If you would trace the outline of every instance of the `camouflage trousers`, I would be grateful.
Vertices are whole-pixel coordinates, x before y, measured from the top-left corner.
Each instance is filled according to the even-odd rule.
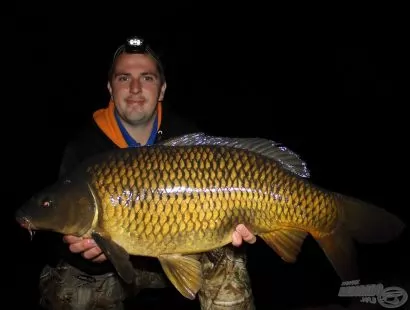
[[[44,309],[79,310],[91,310],[104,309],[123,310],[127,309],[125,299],[137,296],[141,289],[146,288],[161,289],[170,285],[164,274],[152,272],[136,270],[136,286],[127,287],[120,281],[115,273],[111,273],[100,275],[89,275],[70,265],[62,262],[55,267],[46,266],[41,273],[39,285],[40,289],[40,304]],[[254,310],[250,280],[247,272],[245,255],[235,248],[229,246],[197,257],[202,263],[204,283],[198,295],[201,310]],[[174,306],[170,304],[166,306]]]
[[[44,309],[79,310],[98,310],[106,309],[125,310],[124,301],[128,297],[137,295],[142,288],[163,288],[167,286],[165,275],[158,273],[136,270],[136,285],[132,286],[127,286],[120,281],[116,273],[108,273],[100,275],[90,275],[64,262],[60,262],[55,268],[48,265],[42,270],[39,283],[40,295],[40,304]]]
[[[250,279],[246,267],[246,258],[243,251],[232,246],[226,246],[226,247],[212,251],[201,257],[204,283],[198,294],[202,310],[254,310],[253,296],[252,292]]]

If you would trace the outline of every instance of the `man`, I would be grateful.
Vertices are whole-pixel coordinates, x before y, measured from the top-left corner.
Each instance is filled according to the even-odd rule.
[[[133,37],[117,49],[109,72],[108,87],[111,99],[107,108],[94,112],[91,127],[81,132],[80,136],[66,146],[60,170],[61,175],[68,173],[82,160],[97,153],[113,148],[137,147],[141,145],[151,145],[161,140],[196,131],[195,126],[171,113],[162,104],[166,88],[166,82],[163,67],[159,59],[148,45],[141,38]],[[124,301],[128,296],[131,301],[141,288],[162,288],[170,286],[157,260],[149,258],[135,258],[136,279],[137,287],[123,287],[105,256],[91,239],[84,239],[66,235],[63,240],[69,245],[62,248],[64,260],[58,261],[54,266],[50,264],[43,269],[40,280],[41,304],[47,309],[125,309]],[[232,236],[232,245],[198,257],[203,264],[204,284],[198,294],[200,303],[202,309],[254,309],[249,278],[247,273],[245,257],[240,246],[243,240],[249,243],[254,243],[256,239],[243,225],[239,225]],[[158,305],[160,299],[155,297],[154,302]]]

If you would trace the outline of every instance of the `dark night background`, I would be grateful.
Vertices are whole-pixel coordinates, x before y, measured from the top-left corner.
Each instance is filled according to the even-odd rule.
[[[314,182],[324,187],[372,202],[400,216],[408,223],[408,201],[407,116],[405,112],[408,102],[400,94],[405,76],[403,70],[408,50],[396,45],[392,36],[369,31],[362,41],[334,41],[335,33],[324,26],[320,35],[274,27],[221,26],[215,30],[186,28],[182,31],[172,31],[164,24],[157,32],[147,25],[128,22],[117,28],[104,23],[81,20],[70,22],[31,17],[17,20],[3,19],[3,26],[12,42],[3,49],[7,55],[6,67],[11,67],[11,75],[3,92],[12,96],[3,100],[4,153],[7,158],[3,165],[7,176],[3,183],[6,187],[8,219],[11,227],[7,232],[13,250],[6,250],[15,267],[11,274],[13,303],[31,308],[36,300],[37,275],[42,265],[42,252],[48,246],[29,241],[29,235],[14,224],[12,213],[26,198],[55,180],[64,143],[95,110],[106,105],[109,97],[106,87],[107,70],[116,47],[130,34],[143,35],[164,57],[168,86],[165,103],[187,117],[193,118],[203,130],[216,135],[263,137],[281,142],[301,155],[310,168]],[[297,263],[292,265],[286,264],[261,241],[249,248],[249,265],[257,309],[271,309],[344,303],[345,299],[337,297],[340,283],[328,261],[312,239],[307,238]],[[402,238],[387,245],[358,245],[362,283],[404,287],[410,294],[408,236],[407,230]],[[14,121],[14,126],[5,124]]]

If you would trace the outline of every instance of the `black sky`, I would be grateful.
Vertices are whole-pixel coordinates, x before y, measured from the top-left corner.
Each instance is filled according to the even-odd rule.
[[[6,47],[7,64],[12,70],[11,87],[4,90],[10,97],[4,104],[3,124],[6,140],[7,168],[13,169],[8,179],[6,191],[11,199],[11,206],[2,206],[13,210],[32,193],[54,180],[58,167],[59,156],[66,141],[82,122],[87,121],[94,110],[107,104],[106,74],[115,49],[129,34],[143,35],[164,57],[168,85],[166,103],[183,115],[194,119],[206,131],[218,135],[266,137],[283,143],[299,153],[307,162],[311,170],[313,180],[325,187],[369,200],[408,219],[408,200],[407,117],[407,101],[402,99],[400,93],[405,77],[402,71],[406,51],[388,42],[381,41],[377,44],[368,41],[352,44],[327,40],[329,36],[289,36],[264,28],[248,29],[246,33],[234,27],[220,27],[215,30],[198,30],[187,27],[182,31],[171,31],[163,27],[161,31],[152,31],[149,26],[132,29],[129,25],[116,32],[102,23],[76,24],[51,23],[46,19],[34,19],[12,24],[14,31],[9,33],[13,43]],[[387,255],[380,263],[392,263],[392,258]],[[19,255],[34,255],[20,247]],[[404,255],[402,244],[393,250]],[[16,126],[6,125],[6,120],[14,121]],[[19,257],[19,262],[27,263],[27,257]],[[309,267],[309,257],[304,257],[305,262]]]

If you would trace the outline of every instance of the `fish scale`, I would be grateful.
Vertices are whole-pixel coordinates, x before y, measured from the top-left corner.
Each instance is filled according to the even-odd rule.
[[[29,230],[50,230],[60,233],[93,238],[125,282],[130,284],[134,279],[134,268],[129,259],[129,255],[157,257],[165,273],[177,289],[187,298],[194,299],[202,284],[201,263],[193,253],[203,253],[220,248],[232,242],[232,235],[238,224],[243,224],[257,236],[261,238],[286,262],[295,262],[305,237],[309,234],[316,240],[343,281],[358,279],[353,240],[368,243],[387,242],[397,237],[406,226],[399,218],[383,209],[361,200],[324,189],[313,184],[309,179],[310,174],[304,162],[295,153],[283,146],[267,139],[214,137],[199,132],[170,139],[152,146],[114,150],[100,154],[86,160],[67,176],[34,196],[16,212],[16,218],[23,227]]]
[[[252,226],[256,234],[271,230],[270,222],[274,221],[285,224],[290,222],[310,228],[332,226],[331,217],[309,216],[319,214],[321,209],[331,213],[337,210],[325,199],[314,199],[315,191],[304,185],[303,180],[293,180],[271,162],[265,160],[256,154],[241,150],[223,148],[190,146],[183,148],[147,148],[137,152],[127,152],[96,165],[90,166],[88,172],[91,178],[90,183],[101,200],[101,206],[107,216],[101,218],[99,224],[101,228],[115,234],[125,242],[127,252],[153,256],[166,252],[196,252],[203,248],[207,250],[214,246],[215,240],[219,240],[221,245],[231,237],[232,227],[240,223]],[[308,201],[318,201],[306,209]],[[176,218],[177,214],[185,214],[182,218]],[[306,208],[304,213],[301,208]]]

